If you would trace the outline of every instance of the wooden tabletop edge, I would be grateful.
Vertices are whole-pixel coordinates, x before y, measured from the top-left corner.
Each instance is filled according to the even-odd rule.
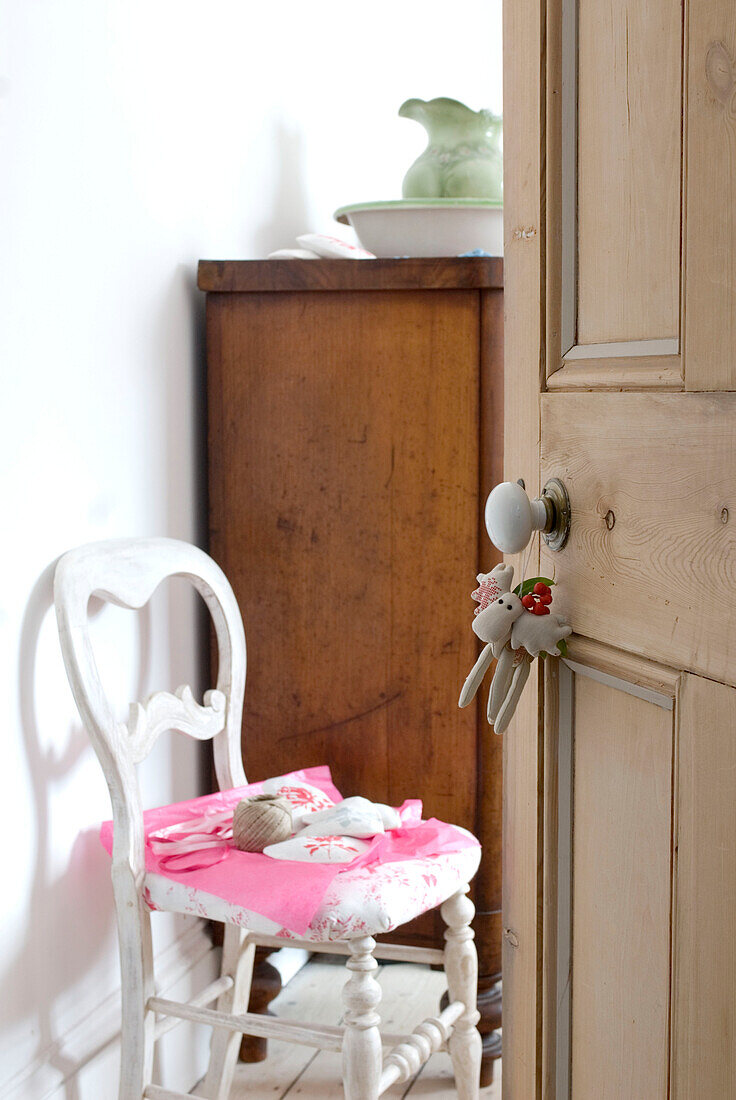
[[[499,257],[423,257],[371,260],[337,259],[304,260],[300,259],[266,260],[200,260],[198,266],[198,288],[209,293],[394,289],[490,289],[503,287],[503,259]]]

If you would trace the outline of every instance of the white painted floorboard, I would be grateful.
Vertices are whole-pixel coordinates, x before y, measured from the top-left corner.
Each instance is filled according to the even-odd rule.
[[[341,1055],[271,1040],[267,1062],[248,1065],[239,1063],[230,1100],[340,1100],[343,1096],[340,1074]],[[392,1032],[408,1032],[427,1016],[436,1015],[440,998],[446,986],[444,975],[425,966],[399,963],[381,965],[377,976],[384,992],[380,1010],[383,1028]],[[345,979],[344,959],[315,956],[288,984],[270,1008],[279,1017],[330,1024],[340,1023],[342,1011],[341,994]],[[383,1095],[394,1098],[422,1096],[434,1100],[450,1100],[456,1096],[450,1058],[445,1052],[433,1056],[414,1081],[396,1086]],[[499,1061],[493,1085],[481,1091],[482,1100],[501,1100],[501,1069]]]

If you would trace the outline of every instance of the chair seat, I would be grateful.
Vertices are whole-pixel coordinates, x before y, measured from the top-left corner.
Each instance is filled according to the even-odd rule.
[[[151,908],[193,915],[246,928],[252,931],[315,942],[328,942],[359,936],[383,934],[440,905],[475,876],[480,861],[481,849],[475,845],[452,853],[363,867],[342,872],[334,878],[306,932],[296,935],[273,921],[227,900],[152,872],[146,874],[144,895]]]

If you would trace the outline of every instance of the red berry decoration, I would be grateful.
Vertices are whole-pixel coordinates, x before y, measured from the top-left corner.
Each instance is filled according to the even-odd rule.
[[[544,615],[550,613],[549,606],[552,601],[551,587],[542,581],[535,582],[535,584],[532,591],[523,597],[521,601],[524,607],[530,612],[537,615]]]

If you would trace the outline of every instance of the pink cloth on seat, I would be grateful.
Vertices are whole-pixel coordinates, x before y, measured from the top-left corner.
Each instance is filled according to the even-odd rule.
[[[403,827],[374,839],[368,851],[348,864],[329,864],[273,859],[260,853],[243,852],[234,847],[227,847],[225,857],[209,866],[198,865],[192,870],[174,869],[171,861],[156,855],[147,841],[145,850],[146,870],[197,890],[212,894],[261,914],[297,934],[306,932],[332,880],[343,871],[376,863],[387,863],[430,856],[478,845],[477,840],[463,831],[435,819],[421,822],[421,801],[409,800],[399,809]],[[262,792],[262,782],[150,810],[143,813],[146,836],[166,826],[199,818],[205,814],[234,808],[241,799]],[[321,789],[335,802],[343,800],[340,792],[334,787],[328,766],[319,766],[289,773],[288,779],[306,782]],[[107,820],[101,827],[101,840],[108,853],[112,853],[113,823]]]

